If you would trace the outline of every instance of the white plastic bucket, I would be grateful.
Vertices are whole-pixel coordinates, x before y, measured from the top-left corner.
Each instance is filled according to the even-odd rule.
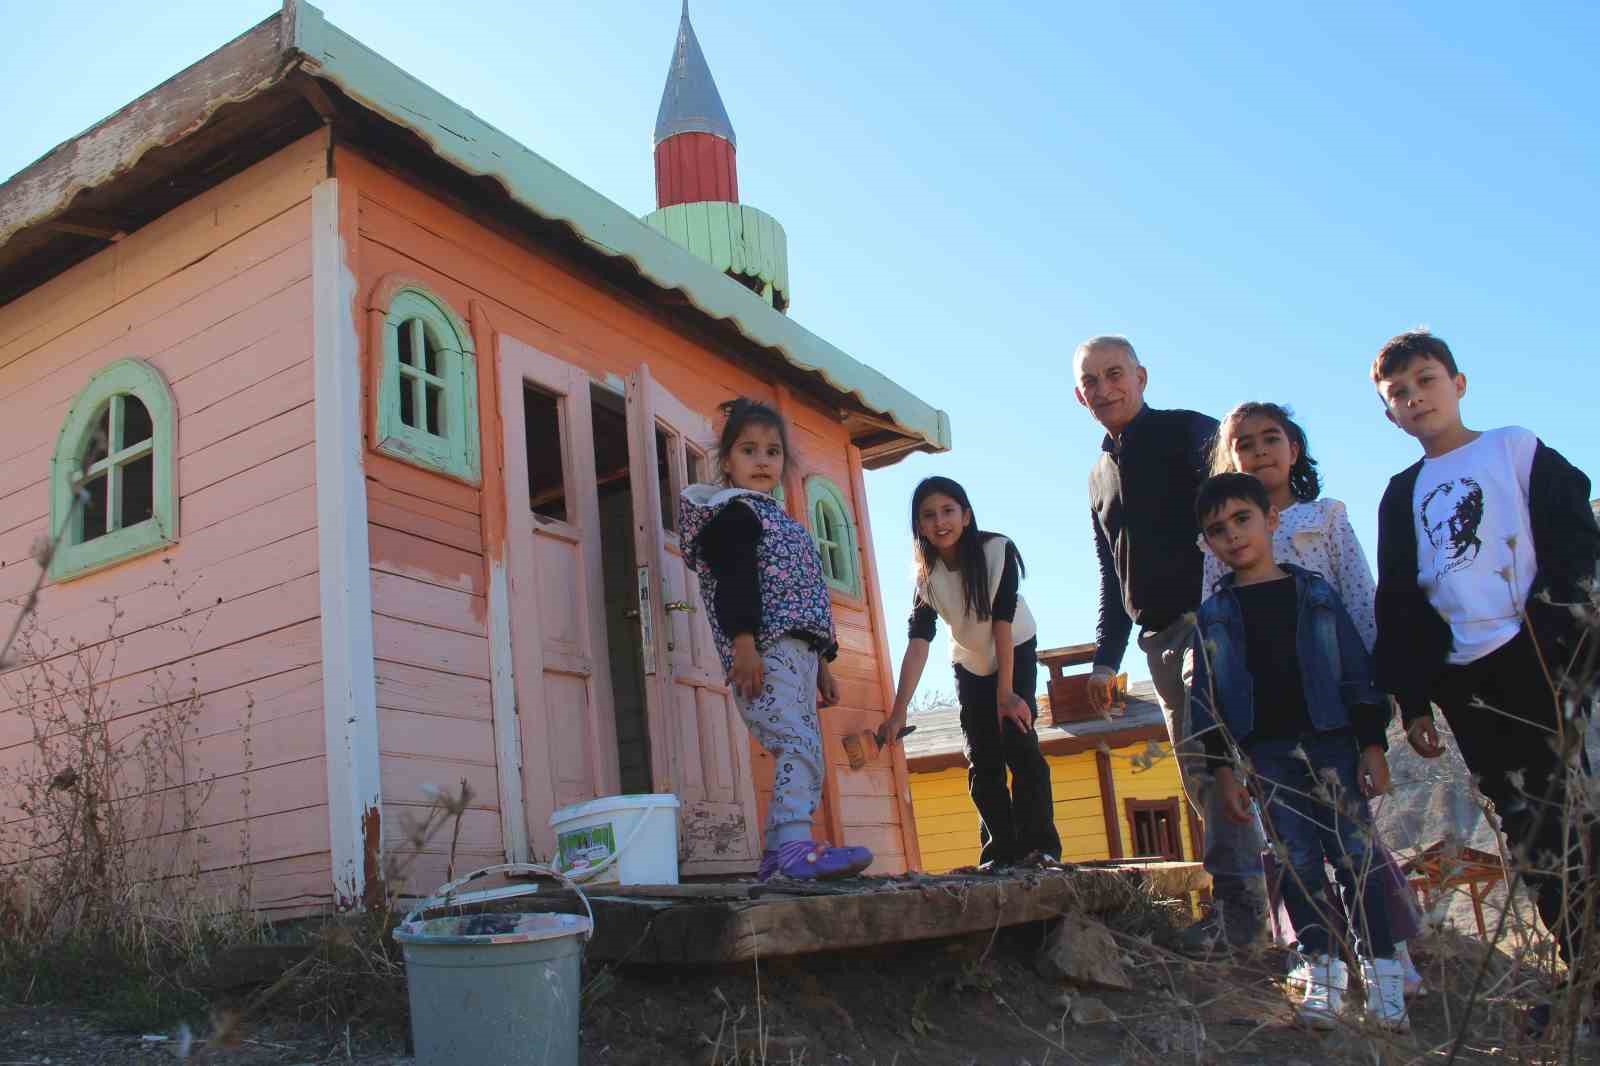
[[[620,883],[626,885],[678,885],[677,796],[669,794],[636,794],[604,797],[555,810],[548,820],[557,837],[557,852],[552,864],[573,880],[589,883]]]

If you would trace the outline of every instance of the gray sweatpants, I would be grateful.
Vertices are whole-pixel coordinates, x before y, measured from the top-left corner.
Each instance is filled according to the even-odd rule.
[[[1213,892],[1219,899],[1244,890],[1263,891],[1262,836],[1256,822],[1241,825],[1224,816],[1212,776],[1202,768],[1203,743],[1190,735],[1189,686],[1193,673],[1193,637],[1195,630],[1192,617],[1186,616],[1161,631],[1142,631],[1137,644],[1146,654],[1152,681],[1158,695],[1172,747],[1178,758],[1184,790],[1203,822],[1203,865],[1213,880]]]
[[[775,761],[773,792],[765,829],[764,849],[773,851],[786,842],[812,839],[812,819],[820,800],[822,785],[822,750],[817,714],[818,653],[800,638],[782,637],[762,657],[764,678],[761,691],[749,702],[735,693],[736,704],[752,734]]]

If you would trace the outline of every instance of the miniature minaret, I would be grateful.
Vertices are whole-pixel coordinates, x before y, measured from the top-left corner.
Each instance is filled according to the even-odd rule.
[[[770,215],[738,202],[736,136],[692,26],[685,0],[654,133],[657,210],[644,218],[644,222],[747,287],[779,311],[786,311],[789,301],[786,239],[783,229]]]

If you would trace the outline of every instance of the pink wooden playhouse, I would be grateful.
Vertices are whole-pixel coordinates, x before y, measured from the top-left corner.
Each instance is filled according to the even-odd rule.
[[[198,700],[180,772],[205,781],[200,863],[211,872],[245,867],[255,907],[283,912],[372,901],[405,819],[466,778],[475,796],[460,828],[459,867],[551,853],[550,811],[594,796],[652,791],[678,794],[683,875],[752,872],[771,761],[750,743],[725,687],[674,528],[676,491],[706,473],[715,404],[742,392],[776,402],[792,422],[797,457],[785,503],[814,533],[834,593],[843,706],[825,715],[830,766],[819,833],[875,849],[880,873],[919,864],[902,754],[851,771],[837,737],[879,724],[892,693],[884,619],[870,546],[862,471],[950,443],[946,416],[788,318],[790,287],[782,227],[738,200],[734,135],[685,12],[655,133],[659,208],[641,221],[291,1],[275,15],[0,185],[0,599],[23,596],[35,576],[30,546],[54,525],[69,524],[39,601],[38,625],[56,637],[116,649],[113,686],[128,724],[159,709],[139,696],[165,675]],[[0,673],[0,768],[27,760],[31,737],[26,662]],[[446,843],[436,837],[408,873],[414,893],[441,881]],[[74,509],[72,484],[80,475],[89,502]]]

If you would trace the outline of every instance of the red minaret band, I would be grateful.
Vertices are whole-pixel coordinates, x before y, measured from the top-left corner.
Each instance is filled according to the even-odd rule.
[[[672,135],[655,146],[655,164],[657,207],[662,208],[677,204],[707,201],[739,202],[735,146],[717,135],[701,132],[685,132]]]

